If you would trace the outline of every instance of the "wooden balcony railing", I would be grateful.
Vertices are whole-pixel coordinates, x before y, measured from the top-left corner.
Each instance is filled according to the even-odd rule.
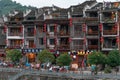
[[[73,19],[73,23],[84,22],[86,20],[84,18],[80,18],[74,17],[76,18],[71,18]]]
[[[104,17],[102,20],[102,21],[107,22],[115,22],[116,19],[112,19],[108,17]]]
[[[80,32],[76,32],[72,34],[72,36],[77,37],[84,37],[84,33],[82,31]]]
[[[68,33],[63,33],[59,32],[58,35],[59,36],[70,36],[70,33],[66,32]]]
[[[79,50],[84,48],[84,45],[73,45],[72,48],[74,50]]]
[[[91,35],[98,35],[98,31],[88,31],[88,33],[86,34]]]
[[[64,44],[62,44],[57,47],[59,50],[69,50],[70,49],[70,45],[66,44],[68,45]]]
[[[34,36],[34,33],[27,33],[26,37],[27,36]]]
[[[98,45],[88,45],[88,49],[98,49]]]
[[[10,45],[6,47],[10,48],[21,48],[21,45],[13,45],[10,44]]]
[[[104,43],[103,46],[103,48],[118,48],[118,45],[113,45]]]
[[[23,36],[23,33],[18,33],[20,32],[16,33],[8,33],[8,36]]]
[[[88,17],[84,19],[87,21],[98,21],[98,17]]]
[[[103,35],[117,35],[117,31],[113,30],[103,30]]]

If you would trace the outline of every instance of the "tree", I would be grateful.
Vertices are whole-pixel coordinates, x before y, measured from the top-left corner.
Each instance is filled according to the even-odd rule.
[[[120,64],[120,55],[118,50],[113,50],[111,51],[110,51],[107,57],[108,58],[107,63],[109,66],[114,67],[119,66]]]
[[[47,50],[45,50],[41,51],[40,53],[38,53],[37,57],[40,62],[43,63],[45,63],[52,62],[50,63],[54,62],[55,58],[53,54]]]
[[[21,51],[16,49],[14,49],[7,51],[7,55],[6,53],[7,58],[8,58],[15,63],[20,61],[20,60],[22,57],[22,52]]]
[[[69,66],[71,63],[72,59],[69,54],[65,53],[62,54],[56,59],[56,63],[60,66]]]
[[[102,54],[104,53],[93,51],[92,53],[88,55],[88,63],[91,64],[96,64],[94,65],[102,64],[106,64],[106,55]]]

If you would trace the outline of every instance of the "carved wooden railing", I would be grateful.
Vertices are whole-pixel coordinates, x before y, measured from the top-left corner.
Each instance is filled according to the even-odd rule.
[[[117,31],[113,30],[103,30],[103,35],[117,35]]]
[[[98,49],[98,45],[88,45],[88,49]]]
[[[86,34],[91,35],[98,35],[98,31],[88,31],[88,33]]]

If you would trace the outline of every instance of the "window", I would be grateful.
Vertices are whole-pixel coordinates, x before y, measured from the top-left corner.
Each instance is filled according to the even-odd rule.
[[[40,38],[39,40],[39,44],[41,45],[45,44],[43,42],[43,38]]]
[[[50,39],[50,45],[54,45],[55,40],[54,39]]]
[[[54,32],[54,26],[50,26],[50,32]]]

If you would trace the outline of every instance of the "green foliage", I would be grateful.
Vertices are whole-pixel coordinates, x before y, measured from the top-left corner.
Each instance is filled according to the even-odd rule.
[[[106,55],[102,54],[104,53],[94,51],[93,53],[92,51],[92,53],[88,55],[88,60],[87,60],[89,64],[95,64],[96,65],[101,64],[105,64],[106,62],[106,58],[107,60]]]
[[[14,2],[11,0],[0,0],[0,15],[7,14],[11,11],[16,10],[25,11],[27,9],[32,9],[36,7],[30,7],[32,6],[26,7],[28,6],[23,6],[19,3],[16,3],[14,0]]]
[[[43,50],[42,52],[38,53],[37,57],[40,62],[43,63],[52,62],[50,63],[54,62],[55,58],[53,54],[47,50]]]
[[[69,66],[71,64],[72,58],[70,57],[71,56],[66,53],[65,53],[63,54],[62,54],[56,59],[56,63],[60,66]]]
[[[107,57],[108,59],[107,60],[107,64],[112,67],[115,67],[120,65],[120,55],[118,50],[113,50],[111,51],[110,51]]]
[[[111,73],[112,71],[111,70],[111,66],[110,68],[109,66],[105,68],[104,71],[106,73]]]
[[[7,55],[6,53],[7,57],[8,58],[15,63],[20,61],[20,60],[22,57],[22,52],[21,51],[16,49],[12,49],[12,50],[7,51]]]

